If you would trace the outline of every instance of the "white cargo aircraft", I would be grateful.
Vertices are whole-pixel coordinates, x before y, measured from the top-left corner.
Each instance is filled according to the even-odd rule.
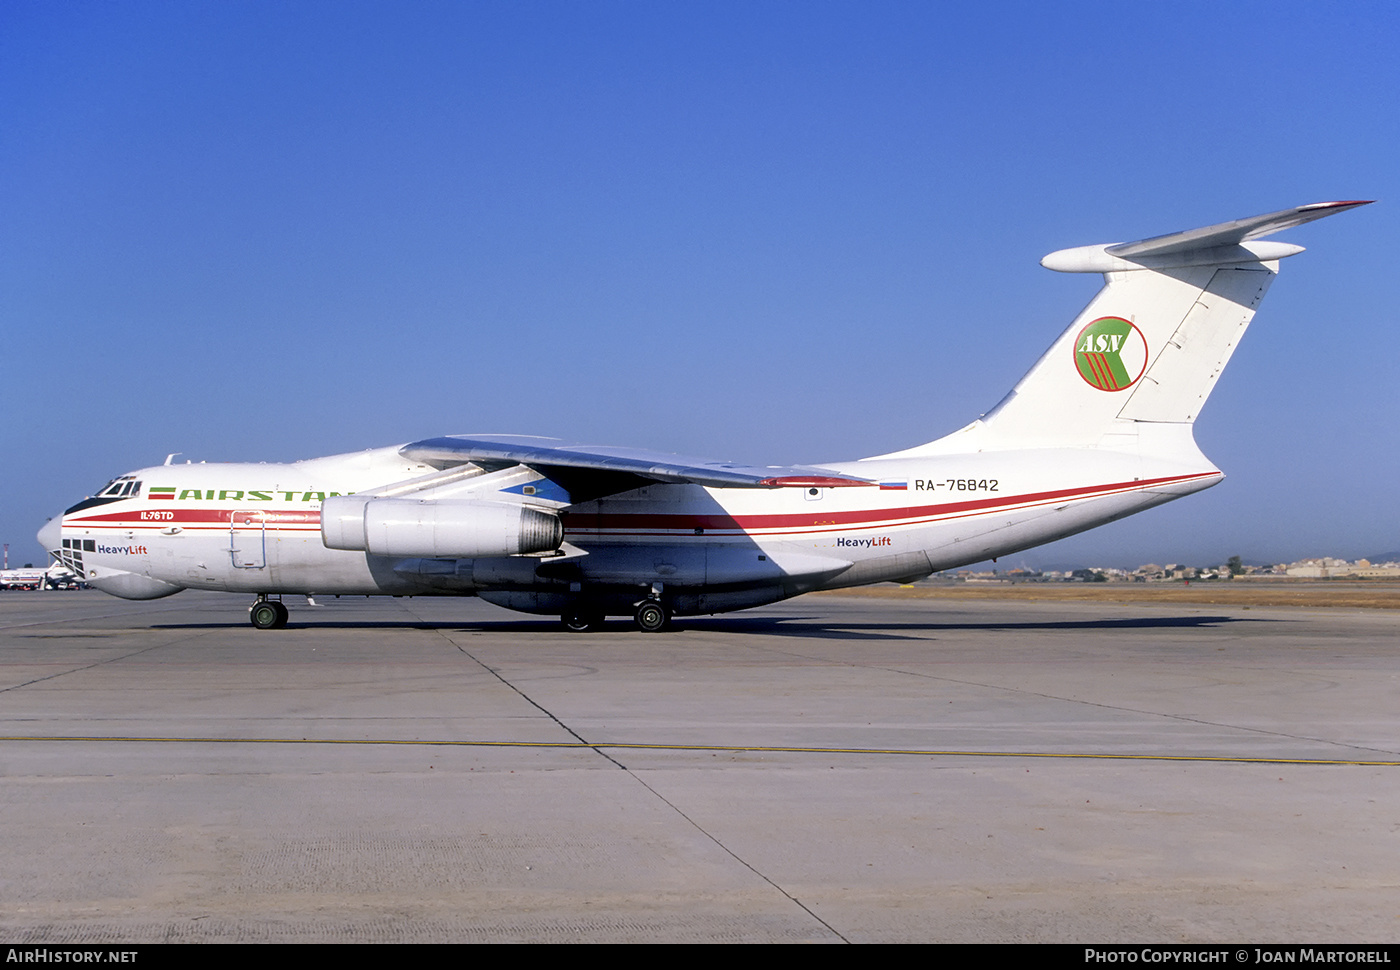
[[[80,582],[79,577],[72,571],[55,562],[46,569],[29,567],[0,570],[0,589],[20,589],[25,590],[58,589]]]
[[[121,476],[41,529],[43,546],[89,584],[119,597],[148,600],[191,588],[256,593],[249,618],[259,630],[286,625],[282,594],[474,595],[511,610],[560,616],[570,630],[595,630],[606,616],[631,616],[642,631],[664,630],[672,617],[737,611],[816,590],[911,579],[1060,539],[1211,486],[1224,477],[1195,445],[1192,425],[1285,257],[1303,247],[1260,238],[1368,203],[1321,203],[1138,241],[1061,250],[1041,262],[1054,271],[1104,273],[1105,286],[1000,404],[961,430],[919,447],[864,459],[793,467],[758,467],[528,436],[450,436],[289,464],[165,464]]]

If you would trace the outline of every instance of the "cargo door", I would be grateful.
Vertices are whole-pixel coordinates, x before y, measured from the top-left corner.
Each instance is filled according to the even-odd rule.
[[[230,549],[233,567],[243,569],[261,569],[266,567],[266,526],[264,514],[261,510],[232,511],[230,519]]]

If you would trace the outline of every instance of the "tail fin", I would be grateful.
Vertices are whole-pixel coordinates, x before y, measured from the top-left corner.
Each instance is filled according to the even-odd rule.
[[[1302,246],[1252,240],[1368,203],[1356,201],[1321,203],[1129,243],[1082,247],[1051,253],[1041,264],[1059,272],[1103,272],[1106,285],[1020,382],[994,409],[959,433],[902,454],[935,453],[953,445],[999,451],[1005,448],[1109,446],[1136,432],[1142,422],[1182,425],[1187,433],[1276,274],[1279,259],[1302,251]]]

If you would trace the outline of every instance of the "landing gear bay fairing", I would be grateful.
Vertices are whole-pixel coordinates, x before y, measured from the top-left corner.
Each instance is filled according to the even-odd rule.
[[[129,599],[156,599],[190,588],[254,593],[249,619],[260,630],[286,625],[283,594],[474,595],[510,610],[558,616],[569,630],[594,630],[609,616],[630,616],[642,631],[663,631],[674,617],[742,610],[815,590],[904,581],[1060,539],[1212,486],[1224,477],[1193,441],[1193,423],[1284,259],[1303,248],[1262,237],[1367,203],[1321,203],[1133,242],[1067,249],[1046,256],[1042,265],[1057,271],[1103,273],[1106,285],[1000,404],[961,430],[914,448],[864,459],[791,467],[757,467],[527,436],[445,436],[358,453],[283,464],[166,464],[124,474],[44,527],[38,537],[54,558],[96,588]]]

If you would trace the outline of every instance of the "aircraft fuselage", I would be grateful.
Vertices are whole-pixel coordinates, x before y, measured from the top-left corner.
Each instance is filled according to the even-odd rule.
[[[1062,454],[1053,449],[867,460],[822,466],[838,474],[857,474],[880,483],[864,487],[719,488],[657,483],[563,507],[564,545],[548,554],[456,559],[392,556],[327,548],[320,529],[323,502],[434,472],[388,448],[289,464],[163,464],[118,478],[138,483],[129,495],[81,502],[61,518],[60,558],[97,588],[128,598],[155,598],[190,588],[273,594],[474,594],[502,606],[531,613],[560,614],[580,603],[609,614],[627,614],[648,595],[663,595],[674,616],[739,610],[810,591],[905,579],[1002,555],[1075,533],[1214,484],[1223,476],[1203,458],[1185,465],[1107,450]]]

